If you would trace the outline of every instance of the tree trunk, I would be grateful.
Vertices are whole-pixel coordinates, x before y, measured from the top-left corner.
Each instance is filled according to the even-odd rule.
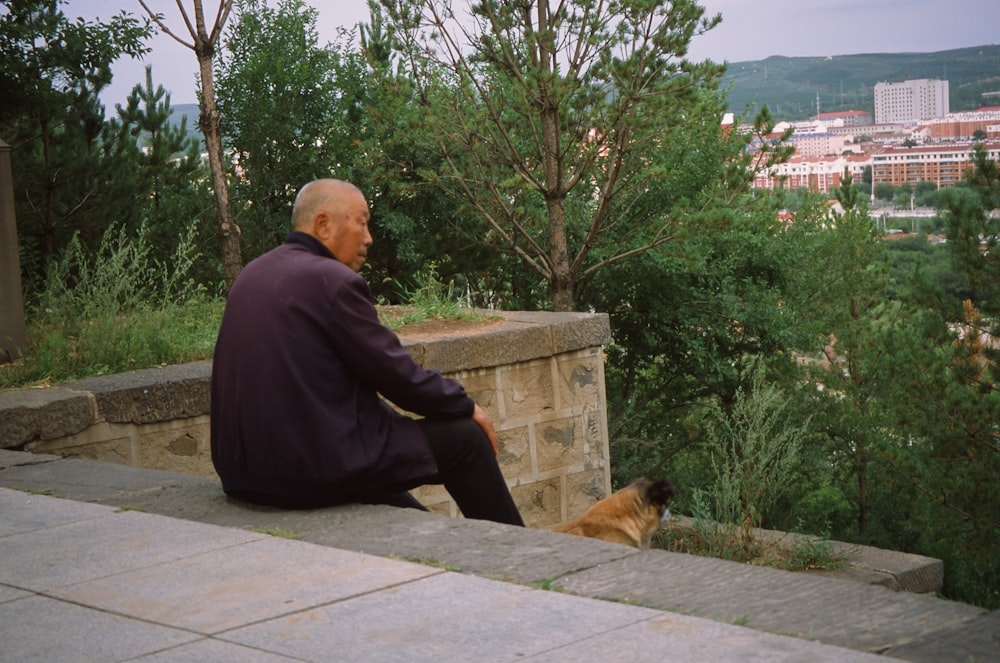
[[[857,470],[858,488],[858,508],[857,521],[859,534],[866,530],[868,518],[868,492],[867,469],[867,460],[859,457]]]
[[[218,223],[217,233],[221,244],[221,258],[227,294],[242,268],[241,241],[241,232],[233,217],[228,192],[228,186],[223,158],[220,115],[218,111],[214,92],[213,59],[215,44],[209,40],[205,28],[201,2],[194,4],[198,34],[195,38],[195,50],[199,63],[201,86],[201,96],[199,125],[205,138]]]

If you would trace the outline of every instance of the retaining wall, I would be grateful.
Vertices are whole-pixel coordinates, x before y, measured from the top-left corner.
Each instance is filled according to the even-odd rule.
[[[606,314],[531,312],[490,313],[491,319],[465,323],[412,325],[399,334],[404,345],[419,363],[461,381],[471,395],[493,418],[499,437],[500,465],[527,525],[548,528],[582,513],[589,505],[610,493],[609,449],[602,346],[610,341],[610,325]],[[205,361],[87,379],[51,387],[0,392],[0,448],[39,452],[117,462],[133,466],[214,477],[209,448],[209,406],[211,362]],[[413,492],[431,510],[455,516],[458,510],[442,487],[426,486]]]

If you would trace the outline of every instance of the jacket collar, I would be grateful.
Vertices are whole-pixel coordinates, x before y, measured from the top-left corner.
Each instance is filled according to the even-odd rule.
[[[309,234],[297,231],[292,231],[286,236],[285,244],[298,244],[305,247],[315,254],[324,257],[330,258],[336,260],[335,256],[317,239]]]

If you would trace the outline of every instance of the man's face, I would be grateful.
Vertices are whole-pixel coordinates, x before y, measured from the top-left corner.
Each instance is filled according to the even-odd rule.
[[[350,203],[345,206],[345,213],[339,218],[334,219],[332,231],[328,239],[324,243],[331,251],[338,261],[348,266],[357,273],[367,260],[367,250],[373,241],[368,225],[370,215],[366,201],[360,193],[351,197]]]

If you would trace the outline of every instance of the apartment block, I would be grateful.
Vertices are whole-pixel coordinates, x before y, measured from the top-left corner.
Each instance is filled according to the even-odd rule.
[[[965,172],[970,168],[973,146],[972,142],[954,142],[908,147],[898,146],[886,147],[870,156],[874,183],[879,184],[883,183],[899,186],[905,184],[915,184],[922,181],[933,182],[939,187],[951,186],[961,181]],[[1000,159],[1000,141],[987,141],[985,145],[989,158],[995,161]]]
[[[846,110],[821,113],[813,116],[811,119],[817,121],[826,122],[832,127],[837,126],[848,127],[867,126],[873,124],[873,118],[872,113],[864,110]]]
[[[876,83],[874,90],[875,124],[915,122],[943,116],[949,114],[949,81],[936,79],[917,79],[893,83],[887,82]]]
[[[865,166],[870,163],[866,155],[848,155],[809,157],[797,154],[784,163],[779,164],[766,171],[757,172],[752,185],[756,189],[802,188],[818,193],[828,193],[833,189],[840,186],[845,169],[850,173],[855,183],[862,181]]]
[[[994,106],[981,108],[975,111],[956,113],[950,113],[943,117],[931,119],[920,123],[918,130],[925,140],[936,141],[972,140],[977,132],[981,132],[989,139],[1000,139],[1000,107]]]

